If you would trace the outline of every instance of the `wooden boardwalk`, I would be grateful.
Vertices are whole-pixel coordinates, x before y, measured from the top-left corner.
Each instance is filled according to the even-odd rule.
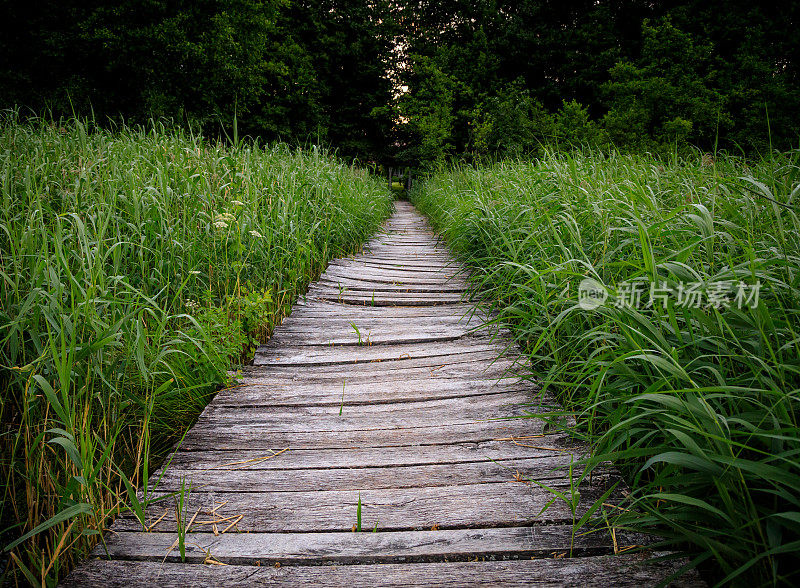
[[[650,585],[669,574],[676,564],[642,565],[644,554],[616,554],[609,531],[577,536],[570,554],[572,513],[559,499],[542,512],[553,496],[524,478],[534,479],[562,490],[570,488],[566,466],[585,449],[561,433],[548,433],[539,419],[506,419],[554,406],[552,398],[542,397],[518,364],[518,351],[504,332],[486,324],[486,311],[465,301],[466,275],[411,206],[400,201],[394,216],[360,256],[334,261],[244,372],[241,385],[220,392],[199,418],[160,481],[158,495],[191,487],[179,516],[173,497],[148,507],[147,533],[135,517],[120,517],[106,536],[108,553],[101,549],[67,578],[64,585],[129,586],[180,586],[284,584],[379,586],[499,584]],[[603,493],[611,476],[596,476],[580,488],[584,506]],[[185,560],[182,564],[177,541],[178,516],[190,527],[185,536]],[[618,550],[643,540],[616,533]],[[354,532],[360,499],[362,532]],[[698,583],[694,575],[679,584]]]

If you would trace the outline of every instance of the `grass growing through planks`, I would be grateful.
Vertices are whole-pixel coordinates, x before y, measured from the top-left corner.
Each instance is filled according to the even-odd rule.
[[[748,164],[735,158],[702,156],[665,162],[645,156],[591,153],[550,154],[534,162],[508,162],[481,169],[459,168],[436,175],[412,192],[411,198],[476,272],[475,285],[490,294],[502,319],[511,325],[545,384],[578,419],[576,432],[594,445],[588,468],[613,459],[625,472],[633,490],[614,524],[661,535],[668,546],[686,550],[720,582],[768,584],[797,581],[800,546],[800,292],[800,152],[793,151]],[[730,299],[721,304],[678,305],[681,282],[710,289],[723,282]],[[607,302],[591,312],[578,305],[578,283],[592,277],[611,294]],[[738,283],[761,284],[759,305],[735,303]],[[616,305],[627,297],[626,283],[644,283],[642,304]],[[648,306],[650,283],[667,296]]]
[[[352,530],[354,532],[362,532],[362,504],[359,491],[357,503],[356,518],[356,523],[353,525]],[[373,533],[377,533],[379,522],[377,520],[372,530]]]
[[[111,518],[127,503],[136,510],[135,487],[147,481],[150,456],[170,446],[190,424],[216,389],[227,381],[226,371],[263,340],[331,257],[355,251],[389,214],[392,196],[382,183],[314,148],[303,152],[240,141],[232,148],[160,126],[107,133],[79,120],[22,124],[11,114],[0,120],[0,419],[1,546],[18,541],[12,550],[0,551],[1,581],[28,578],[53,586],[76,559],[87,554]]]

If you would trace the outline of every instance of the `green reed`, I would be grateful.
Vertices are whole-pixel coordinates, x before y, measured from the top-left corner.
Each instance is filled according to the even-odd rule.
[[[380,182],[316,147],[300,150],[239,140],[233,148],[162,125],[105,132],[82,120],[20,122],[12,112],[0,120],[0,432],[2,494],[0,560],[5,578],[53,585],[77,559],[87,554],[115,514],[131,503],[127,494],[147,481],[151,458],[176,442],[217,389],[228,381],[227,370],[248,356],[257,342],[263,342],[330,258],[357,250],[389,214],[392,197]]]
[[[701,155],[666,162],[649,156],[594,153],[547,154],[534,162],[505,162],[479,169],[461,167],[434,175],[410,196],[474,270],[475,284],[492,298],[501,318],[512,326],[544,388],[554,393],[578,422],[573,432],[592,444],[592,455],[583,462],[589,470],[609,459],[621,468],[632,489],[613,524],[657,534],[668,548],[684,550],[719,583],[777,584],[797,579],[800,550],[800,268],[800,152],[792,151],[749,164],[739,159]],[[679,304],[681,282],[709,289],[723,282],[728,299],[718,304]],[[603,285],[610,298],[595,311],[578,304],[578,284],[589,277]],[[646,285],[640,305],[624,305],[627,285],[638,281],[669,293],[652,305]],[[736,298],[738,284],[761,284],[759,304]]]

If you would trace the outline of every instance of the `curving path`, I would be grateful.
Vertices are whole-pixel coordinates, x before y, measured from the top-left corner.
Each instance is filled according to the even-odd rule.
[[[644,539],[606,531],[577,535],[571,548],[572,512],[529,478],[563,491],[571,486],[566,467],[584,448],[561,433],[546,431],[540,419],[510,419],[555,405],[552,399],[539,393],[507,333],[487,323],[487,311],[466,299],[466,275],[410,204],[399,201],[393,216],[359,256],[334,261],[266,344],[259,348],[240,385],[220,392],[191,429],[160,482],[156,496],[189,487],[180,516],[185,528],[185,563],[181,562],[175,501],[171,497],[147,508],[147,533],[134,517],[120,517],[106,536],[107,546],[65,579],[68,586],[178,586],[306,584],[321,586],[460,586],[472,584],[652,585],[676,568],[676,564],[641,565],[647,554],[619,553]],[[591,504],[614,479],[612,471],[580,486],[581,505]],[[694,576],[681,580],[680,585],[699,584]]]

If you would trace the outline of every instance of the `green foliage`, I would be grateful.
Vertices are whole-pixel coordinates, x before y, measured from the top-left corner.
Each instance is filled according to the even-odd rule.
[[[487,98],[475,108],[471,125],[471,144],[473,153],[480,155],[492,154],[503,157],[517,157],[536,152],[543,146],[551,142],[556,135],[555,122],[540,102],[531,96],[529,91],[525,89],[521,80],[517,80],[493,96]]]
[[[582,146],[597,147],[606,144],[606,135],[599,125],[590,119],[588,111],[585,107],[573,99],[571,102],[564,101],[555,118],[555,134],[558,139],[572,146]]]
[[[0,122],[0,365],[1,475],[0,526],[4,544],[39,529],[15,548],[10,575],[26,569],[53,585],[75,559],[87,554],[122,502],[136,510],[134,487],[147,482],[150,458],[175,444],[218,388],[228,381],[227,371],[267,337],[330,258],[356,250],[388,214],[392,198],[383,183],[315,148],[304,151],[243,141],[233,148],[159,125],[110,133],[92,128],[85,120],[37,121],[22,125],[11,115]]]
[[[193,357],[193,361],[199,364],[207,360],[206,354],[210,356],[212,363],[224,364],[248,361],[257,346],[268,338],[272,331],[275,323],[275,306],[271,289],[258,290],[242,287],[238,293],[228,294],[217,306],[209,289],[202,294],[202,303],[191,300],[186,301],[186,313],[198,323],[189,331],[194,333],[198,339],[205,339],[208,349],[204,354],[190,345],[185,352]]]
[[[716,4],[691,0],[680,2],[592,2],[548,3],[529,1],[501,4],[487,0],[457,0],[443,4],[411,3],[404,7],[410,28],[406,40],[409,55],[422,55],[452,84],[452,119],[448,129],[453,154],[469,160],[469,156],[515,157],[537,150],[544,134],[547,144],[604,146],[609,142],[630,151],[641,149],[666,153],[677,146],[685,151],[691,145],[710,151],[718,147],[752,152],[776,147],[787,149],[797,146],[800,115],[800,85],[796,55],[800,54],[800,41],[791,24],[798,16],[798,7],[735,2]],[[399,72],[412,98],[402,98],[407,104],[424,91],[428,72],[412,62],[410,69]],[[547,117],[556,118],[555,128],[551,134]],[[413,121],[414,111],[404,112],[400,112]]]
[[[213,365],[228,365],[232,358],[238,358],[247,347],[241,321],[228,313],[227,308],[210,305],[204,307],[193,317],[197,324],[192,330],[196,340],[205,341],[204,349],[198,349],[193,346],[186,346],[187,356],[191,358],[193,364],[200,365],[207,362]]]
[[[660,535],[666,548],[690,551],[695,565],[705,562],[717,581],[754,584],[796,583],[800,548],[800,320],[800,221],[795,204],[800,186],[800,153],[794,150],[749,167],[733,157],[714,160],[696,153],[668,164],[648,156],[593,153],[550,154],[530,163],[500,163],[484,169],[460,168],[436,175],[412,192],[411,198],[473,269],[477,284],[495,304],[500,319],[511,325],[546,390],[554,393],[578,423],[572,433],[592,444],[592,454],[583,463],[588,471],[606,461],[614,461],[626,475],[632,489],[621,510],[608,512],[613,525]],[[723,283],[728,304],[677,305],[680,283],[699,283],[706,292]],[[592,312],[578,305],[578,284],[587,276],[606,286],[609,302]],[[644,280],[642,303],[639,307],[614,304],[624,296],[624,283]],[[735,303],[736,284],[761,284],[758,305]],[[650,283],[669,292],[667,303],[647,305]]]
[[[711,4],[697,0],[638,2],[627,0],[570,2],[455,0],[443,3],[380,0],[366,3],[353,0],[211,0],[200,3],[149,2],[145,8],[137,1],[86,3],[49,0],[37,3],[8,3],[0,32],[0,107],[28,106],[38,113],[50,108],[56,116],[77,114],[140,123],[163,117],[208,133],[233,138],[234,119],[242,136],[333,145],[343,155],[367,160],[434,167],[448,157],[515,157],[538,150],[543,137],[551,137],[549,117],[576,101],[619,148],[661,150],[686,143],[711,151],[714,146],[751,151],[796,147],[800,114],[800,41],[794,26],[800,16],[800,4],[726,2]],[[606,135],[584,125],[567,124],[558,142],[605,145]]]
[[[603,87],[610,98],[611,109],[606,116],[606,124],[618,146],[637,145],[649,139],[658,144],[682,143],[688,139],[708,145],[719,131],[724,135],[732,122],[724,111],[724,96],[714,85],[714,71],[712,67],[712,48],[710,44],[697,45],[689,34],[676,28],[668,18],[652,27],[646,20],[643,26],[643,47],[637,65],[622,61],[610,70],[611,81]]]
[[[385,74],[392,67],[391,46],[397,27],[389,1],[365,3],[352,0],[327,0],[320,2],[277,0],[218,0],[184,3],[155,0],[145,6],[136,1],[85,3],[66,0],[9,6],[4,25],[8,28],[0,37],[0,73],[15,81],[0,89],[0,107],[29,106],[39,113],[47,107],[56,116],[77,114],[140,123],[161,117],[204,129],[207,134],[231,135],[235,116],[243,133],[267,140],[283,139],[299,143],[332,141],[347,156],[374,157],[383,151],[388,122],[370,118],[371,109],[389,103],[392,86]]]
[[[423,167],[434,168],[444,163],[446,158],[454,148],[452,133],[454,120],[453,105],[455,86],[453,80],[446,75],[428,58],[417,56],[414,60],[414,73],[420,79],[417,91],[413,94],[405,94],[401,103],[401,113],[407,120],[411,146],[407,152],[401,154],[402,159],[421,162]]]

